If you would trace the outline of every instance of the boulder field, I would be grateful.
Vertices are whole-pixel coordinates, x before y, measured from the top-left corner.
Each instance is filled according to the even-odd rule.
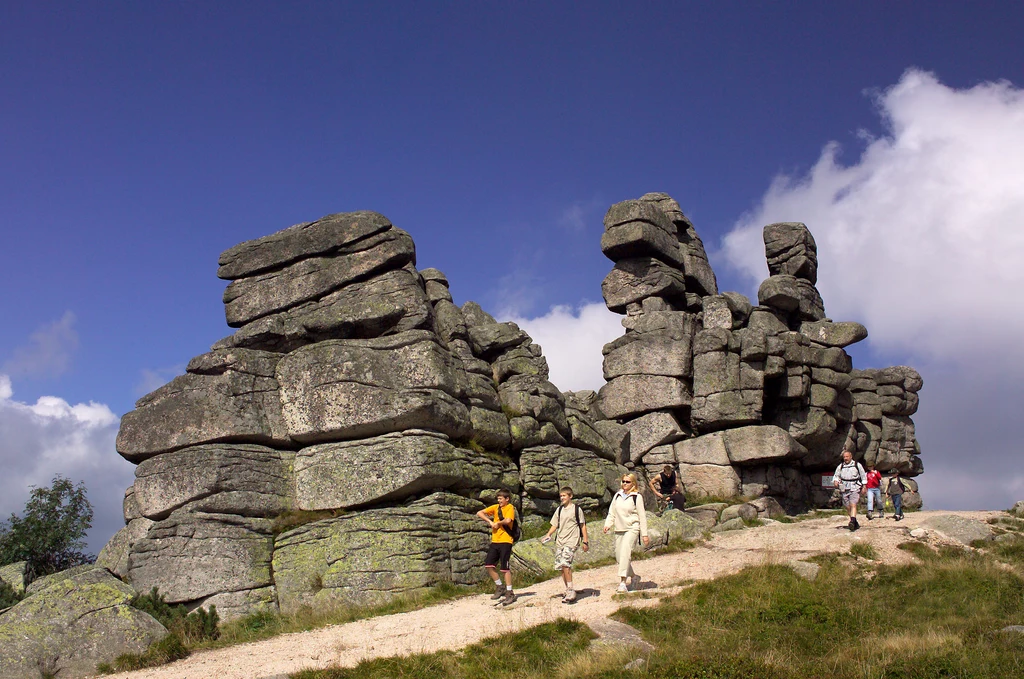
[[[98,563],[140,592],[157,587],[171,603],[216,607],[224,620],[261,610],[288,610],[307,605],[370,604],[442,582],[469,583],[479,580],[488,531],[475,515],[501,486],[511,488],[524,518],[551,516],[562,484],[574,487],[578,504],[593,515],[606,509],[623,473],[634,470],[644,480],[667,464],[676,466],[688,496],[764,498],[791,511],[835,502],[820,478],[832,471],[844,446],[884,472],[897,469],[910,478],[923,471],[911,416],[917,410],[921,376],[907,366],[856,371],[844,348],[868,336],[863,325],[829,320],[817,288],[817,250],[809,230],[800,223],[769,224],[763,233],[770,276],[760,287],[757,304],[738,293],[720,291],[699,236],[676,202],[664,193],[612,205],[605,218],[601,249],[615,264],[601,286],[609,310],[623,315],[624,334],[604,347],[604,385],[599,391],[563,392],[550,382],[542,349],[514,323],[497,321],[473,301],[455,305],[443,272],[417,268],[413,239],[380,214],[369,211],[334,214],[238,245],[220,255],[218,276],[229,281],[223,298],[229,335],[189,362],[185,373],[143,398],[122,419],[116,450],[137,466],[135,483],[124,494],[125,527],[104,548]],[[915,482],[904,503],[920,505]]]

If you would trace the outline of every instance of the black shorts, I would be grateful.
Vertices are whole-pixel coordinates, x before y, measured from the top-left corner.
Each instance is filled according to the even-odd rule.
[[[488,550],[485,560],[485,566],[497,566],[500,562],[500,571],[510,571],[509,562],[513,545],[510,543],[498,543],[492,542]]]

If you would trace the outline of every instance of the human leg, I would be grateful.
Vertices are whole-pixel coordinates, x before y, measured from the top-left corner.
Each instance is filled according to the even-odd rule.
[[[902,495],[893,495],[892,497],[894,508],[894,515],[897,520],[902,520],[903,516],[902,501]]]

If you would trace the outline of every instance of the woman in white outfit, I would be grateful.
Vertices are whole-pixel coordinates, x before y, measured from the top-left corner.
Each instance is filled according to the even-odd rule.
[[[639,493],[635,474],[626,474],[621,479],[621,489],[613,497],[603,529],[604,534],[614,528],[615,538],[614,544],[620,582],[617,592],[625,592],[638,589],[641,578],[633,571],[631,563],[632,547],[642,538],[645,547],[650,545],[643,498]]]

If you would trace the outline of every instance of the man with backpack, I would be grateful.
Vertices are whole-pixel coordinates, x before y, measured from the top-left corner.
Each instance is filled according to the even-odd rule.
[[[866,472],[859,462],[854,461],[852,451],[844,450],[842,454],[842,460],[835,470],[833,477],[833,485],[840,490],[843,504],[848,510],[850,518],[848,529],[855,532],[860,527],[856,517],[858,503],[861,495],[866,493]]]
[[[519,528],[514,506],[510,505],[511,491],[503,487],[497,493],[497,503],[479,511],[477,515],[489,525],[492,531],[491,540],[485,560],[485,567],[496,588],[491,598],[496,601],[496,606],[508,606],[515,602],[517,598],[513,590],[511,569],[509,565],[513,544],[519,536]],[[498,568],[503,573],[505,582],[503,586],[498,574]]]
[[[572,487],[564,486],[559,491],[560,503],[551,520],[551,527],[541,542],[547,544],[555,535],[555,569],[561,569],[566,589],[562,599],[564,603],[572,603],[577,599],[572,578],[572,565],[576,551],[581,545],[584,552],[589,551],[589,543],[585,518],[581,509],[573,501]]]

